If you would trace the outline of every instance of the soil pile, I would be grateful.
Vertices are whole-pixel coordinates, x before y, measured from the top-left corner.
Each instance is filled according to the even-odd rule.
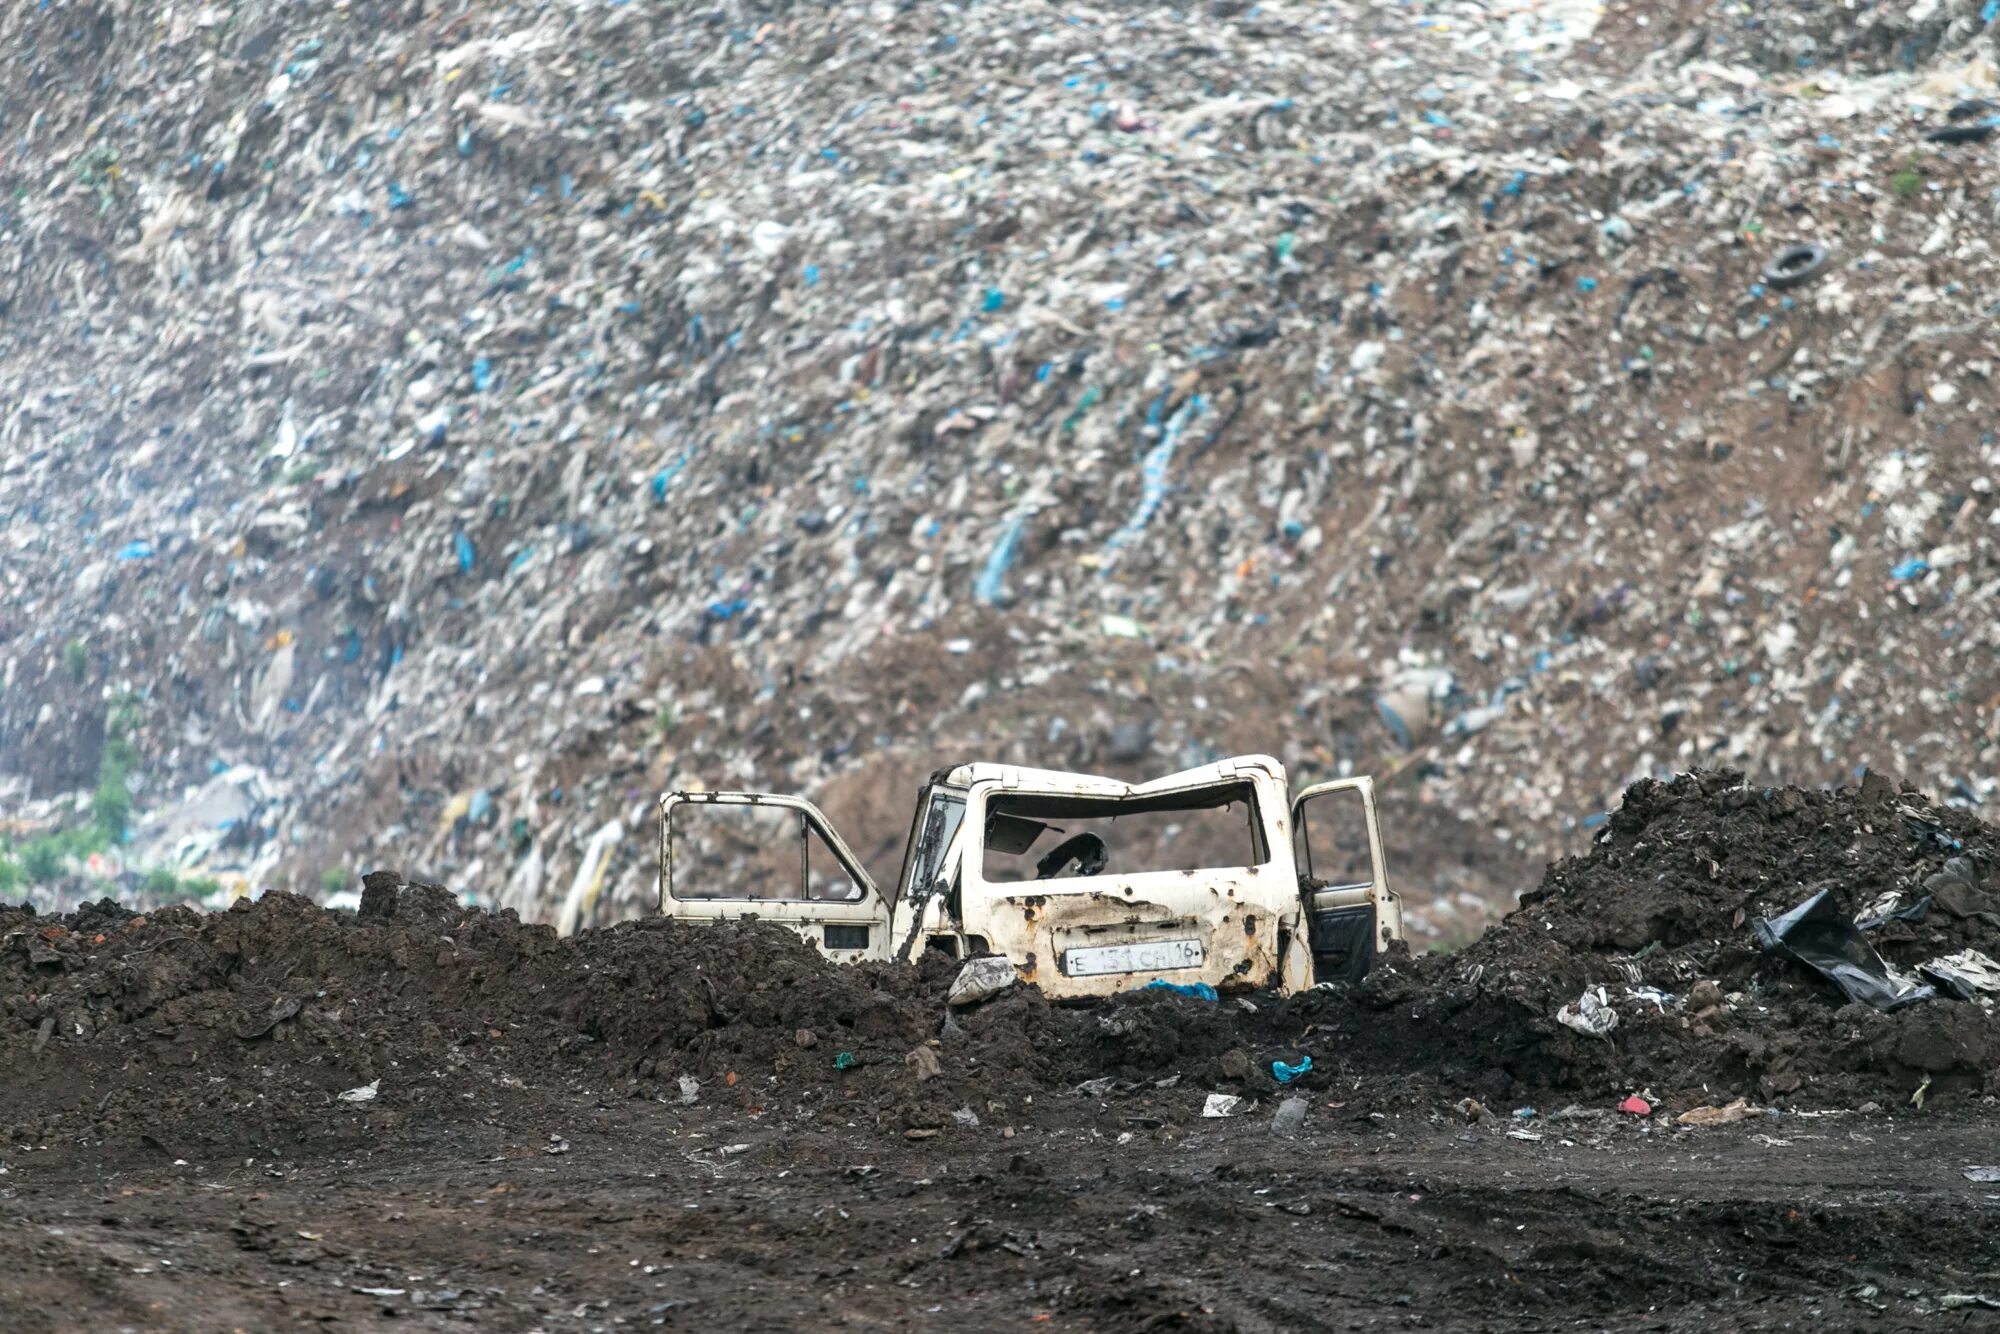
[[[1978,818],[1872,775],[1855,788],[1825,791],[1747,786],[1740,773],[1721,770],[1632,785],[1588,855],[1556,863],[1518,911],[1457,955],[1396,962],[1371,974],[1360,990],[1384,1024],[1348,1019],[1367,1054],[1419,1050],[1440,1074],[1492,1089],[1615,1092],[1649,1088],[1662,1096],[1699,1100],[1739,1094],[1808,1104],[1985,1089],[2000,1081],[2000,1028],[1990,999],[1937,999],[1884,1012],[1848,999],[1808,968],[1759,950],[1754,923],[1779,917],[1823,889],[1842,917],[1871,923],[1862,934],[1891,967],[1906,971],[1961,950],[2000,953],[2000,837]],[[1586,1012],[1604,1007],[1616,1014],[1616,1024],[1594,1035]],[[1567,1005],[1575,1026],[1559,1021]]]
[[[1151,990],[1088,1006],[1054,1006],[1026,987],[964,1009],[945,1003],[957,963],[936,955],[915,966],[834,966],[789,931],[754,923],[688,925],[648,918],[561,939],[549,928],[465,907],[444,887],[375,877],[358,913],[330,911],[282,892],[214,915],[179,907],[140,917],[108,901],[59,918],[0,909],[0,1064],[13,1140],[205,1137],[224,1122],[278,1139],[360,1139],[389,1119],[428,1111],[504,1117],[544,1092],[679,1101],[683,1096],[808,1119],[825,1116],[919,1137],[1035,1104],[1036,1121],[1091,1116],[1107,1100],[1128,1120],[1154,1124],[1197,1117],[1207,1091],[1277,1094],[1272,1062],[1312,1066],[1289,1087],[1329,1101],[1437,1105],[1465,1095],[1591,1103],[1645,1090],[1674,1109],[1738,1097],[1805,1106],[1974,1095],[2000,1084],[2000,1028],[1990,998],[1928,1000],[1886,1012],[1848,1000],[1804,966],[1759,950],[1753,927],[1824,890],[1845,918],[1884,919],[1865,935],[1891,966],[1905,970],[1965,949],[2000,954],[2000,836],[1972,816],[1876,778],[1839,792],[1757,788],[1727,771],[1634,785],[1589,854],[1557,864],[1515,914],[1458,955],[1389,959],[1357,987],[1207,1001]]]
[[[1244,1022],[1260,1017],[1275,1042],[1283,1007],[1240,1008],[1152,992],[1088,1011],[1055,1009],[1026,987],[949,1014],[944,999],[957,965],[936,955],[919,966],[835,967],[789,931],[755,923],[684,925],[654,917],[560,939],[551,928],[464,907],[442,886],[406,883],[369,891],[360,914],[330,911],[282,892],[211,915],[180,907],[140,916],[108,901],[57,918],[0,908],[0,1076],[11,1091],[0,1122],[17,1142],[175,1132],[177,1145],[227,1120],[235,1137],[260,1124],[276,1135],[362,1133],[341,1093],[375,1084],[369,1109],[486,1106],[502,1089],[593,1089],[603,1094],[680,1100],[684,1076],[696,1081],[695,1097],[805,1108],[830,1101],[890,1128],[920,1131],[951,1123],[952,1114],[1098,1078],[1130,1087],[1173,1076],[1227,1078],[1219,1059],[1247,1037]],[[1228,1066],[1241,1077],[1250,1065],[1240,1053]]]

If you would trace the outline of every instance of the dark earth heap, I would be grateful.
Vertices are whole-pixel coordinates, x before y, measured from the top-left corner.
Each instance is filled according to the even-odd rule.
[[[1846,1000],[1804,967],[1758,951],[1751,928],[1825,887],[1850,914],[1896,890],[1905,904],[1931,897],[1921,921],[1894,920],[1868,934],[1890,963],[1907,968],[1955,949],[2000,947],[1995,833],[1974,817],[1874,778],[1843,792],[1748,788],[1731,772],[1636,784],[1589,854],[1556,864],[1514,915],[1459,954],[1387,959],[1359,987],[1206,1002],[1154,991],[1095,1006],[1052,1006],[1026,988],[961,1011],[943,1004],[955,964],[937,956],[917,966],[836,967],[777,927],[633,921],[562,940],[548,928],[464,908],[443,887],[390,881],[352,915],[279,893],[209,916],[181,907],[139,917],[108,901],[58,919],[0,909],[0,1067],[14,1139],[204,1136],[341,1137],[353,1128],[334,1095],[371,1083],[466,1113],[511,1088],[572,1088],[675,1101],[686,1075],[710,1096],[862,1117],[888,1132],[923,1132],[949,1122],[952,1111],[1085,1084],[1102,1097],[1139,1099],[1153,1118],[1198,1116],[1205,1089],[1276,1095],[1271,1062],[1314,1058],[1295,1091],[1360,1088],[1422,1104],[1465,1097],[1598,1103],[1640,1090],[1676,1109],[1732,1099],[1803,1107],[1962,1097],[1990,1090],[2000,1067],[2000,1025],[1988,1002],[1937,999],[1886,1013]],[[1571,1030],[1555,1016],[1587,988],[1600,988],[1620,1022],[1602,1037]],[[927,1044],[939,1059],[935,1077],[910,1078]]]

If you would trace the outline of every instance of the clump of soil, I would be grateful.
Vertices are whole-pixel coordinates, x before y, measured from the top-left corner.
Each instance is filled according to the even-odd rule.
[[[1341,1015],[1322,999],[1319,1012],[1354,1039],[1357,1064],[1414,1051],[1440,1077],[1497,1093],[1653,1091],[1662,1097],[1702,1102],[1736,1096],[1814,1104],[1908,1097],[1928,1081],[1927,1097],[2000,1087],[2000,1026],[1990,1001],[1937,1000],[1883,1013],[1847,999],[1804,967],[1759,952],[1751,923],[1780,915],[1822,889],[1850,917],[1930,899],[1920,921],[1893,920],[1865,934],[1888,963],[1904,969],[1968,947],[2000,956],[2000,838],[1974,816],[1872,775],[1855,788],[1827,791],[1750,787],[1726,770],[1634,784],[1588,854],[1555,864],[1514,914],[1455,956],[1397,960],[1371,974],[1354,995],[1366,1010]],[[1593,1037],[1556,1022],[1560,1007],[1579,1000],[1586,988],[1601,988],[1619,1017],[1611,1032]]]

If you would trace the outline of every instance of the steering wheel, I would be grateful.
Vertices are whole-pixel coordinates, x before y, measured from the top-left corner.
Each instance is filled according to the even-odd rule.
[[[1079,876],[1094,876],[1102,872],[1108,861],[1108,849],[1103,839],[1095,833],[1082,832],[1065,839],[1041,858],[1037,864],[1037,880],[1054,879],[1071,861],[1075,862]]]

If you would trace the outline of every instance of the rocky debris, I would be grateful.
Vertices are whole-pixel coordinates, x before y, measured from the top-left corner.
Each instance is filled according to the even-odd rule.
[[[1970,803],[1994,792],[1995,596],[1990,141],[1937,142],[1995,95],[1993,22],[1975,0],[1915,5],[1235,4],[1060,14],[1013,0],[974,6],[538,5],[243,0],[173,7],[60,0],[0,12],[0,101],[32,109],[0,158],[0,389],[14,408],[0,432],[0,755],[19,781],[6,813],[41,826],[73,820],[100,775],[107,711],[135,699],[135,841],[62,861],[64,903],[113,885],[134,900],[155,865],[320,894],[324,875],[389,860],[531,917],[547,914],[606,827],[618,832],[600,916],[630,914],[650,893],[649,798],[676,781],[842,793],[836,819],[914,790],[938,737],[1000,760],[1150,773],[1249,748],[1279,754],[1300,776],[1391,771],[1390,824],[1417,931],[1460,942],[1630,779],[1713,763],[1818,783],[1874,763]],[[1825,259],[1766,269],[1799,244]]]

